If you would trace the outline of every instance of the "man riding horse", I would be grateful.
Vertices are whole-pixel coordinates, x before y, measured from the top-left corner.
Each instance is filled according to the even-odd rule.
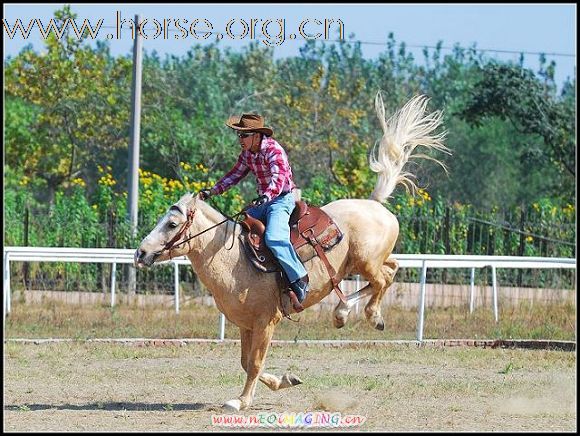
[[[284,149],[273,137],[273,129],[264,126],[264,118],[256,114],[242,114],[241,117],[233,116],[225,124],[236,131],[241,149],[237,162],[231,170],[227,173],[210,189],[201,190],[200,195],[204,200],[213,195],[221,194],[238,183],[251,171],[256,178],[258,197],[252,201],[253,206],[247,210],[247,214],[265,223],[265,242],[285,273],[291,288],[300,303],[304,300],[309,289],[309,277],[290,240],[289,218],[295,207],[295,198],[292,191],[296,186],[293,180],[291,167]]]

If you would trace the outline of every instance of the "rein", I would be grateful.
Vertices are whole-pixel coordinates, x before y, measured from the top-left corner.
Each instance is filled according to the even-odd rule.
[[[180,242],[176,244],[190,226],[191,226],[196,210],[192,210],[188,212],[187,216],[187,220],[182,227],[175,237],[165,244],[164,249],[169,251],[175,248],[180,246],[194,238],[201,235],[214,228],[231,220],[234,220],[234,230],[237,223],[237,221],[233,219],[245,213],[246,211],[251,205],[244,207],[241,211],[230,217],[220,211],[220,212],[228,218],[196,234],[187,238]]]

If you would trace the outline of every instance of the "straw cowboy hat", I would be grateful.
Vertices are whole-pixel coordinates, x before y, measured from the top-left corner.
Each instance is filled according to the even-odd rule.
[[[268,136],[272,136],[273,130],[269,127],[264,127],[264,118],[257,114],[243,114],[240,116],[232,116],[225,124],[232,129],[244,132],[259,132],[264,134]]]

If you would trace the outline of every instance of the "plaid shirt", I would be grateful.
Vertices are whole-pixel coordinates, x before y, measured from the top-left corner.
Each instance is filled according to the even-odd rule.
[[[283,193],[291,191],[295,186],[293,180],[291,168],[286,154],[282,147],[277,141],[270,137],[264,135],[258,152],[244,151],[241,152],[236,163],[232,169],[216,183],[212,190],[214,193],[221,194],[237,183],[242,179],[251,171],[256,176],[257,189],[258,195],[266,195],[269,201]]]

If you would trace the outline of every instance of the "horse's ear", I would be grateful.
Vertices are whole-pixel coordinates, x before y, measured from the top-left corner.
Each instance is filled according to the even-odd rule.
[[[175,211],[179,212],[185,216],[187,216],[187,213],[185,209],[182,204],[178,203],[177,203],[173,205],[169,208],[170,213],[171,211]]]
[[[179,201],[172,205],[169,210],[176,210],[180,212],[185,216],[187,216],[188,211],[190,208],[192,199],[196,198],[195,197],[192,193],[185,193],[179,200]]]
[[[190,203],[195,203],[196,205],[198,200],[203,202],[201,199],[199,191],[198,193],[189,193],[190,197],[191,196],[189,200]]]
[[[186,193],[181,197],[179,201],[172,206],[178,209],[187,217],[187,212],[191,209],[196,207],[196,202],[199,197],[199,194],[190,193]]]

